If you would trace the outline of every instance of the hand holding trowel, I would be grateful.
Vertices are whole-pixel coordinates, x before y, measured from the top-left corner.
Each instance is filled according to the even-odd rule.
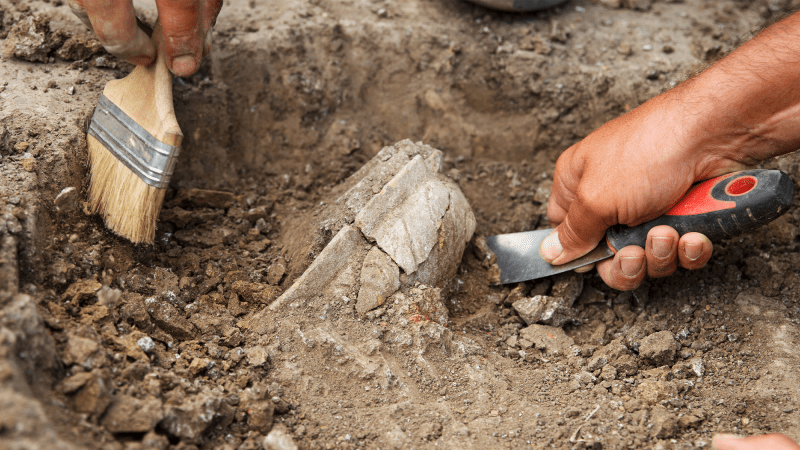
[[[500,282],[504,284],[536,279],[579,268],[612,256],[621,249],[629,245],[645,246],[648,231],[659,224],[673,227],[681,235],[691,232],[700,232],[712,240],[732,237],[755,229],[772,221],[787,211],[791,205],[794,192],[794,187],[789,177],[780,171],[755,169],[724,175],[694,185],[676,205],[661,217],[634,227],[619,225],[608,230],[606,237],[596,248],[585,255],[568,263],[554,266],[545,261],[539,254],[540,243],[554,230],[550,229],[521,232],[487,237],[487,244],[497,257],[497,264],[501,270]]]

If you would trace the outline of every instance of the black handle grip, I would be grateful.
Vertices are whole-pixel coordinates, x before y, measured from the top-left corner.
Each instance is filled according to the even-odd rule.
[[[725,175],[695,184],[679,202],[663,216],[635,227],[620,225],[612,227],[607,233],[607,242],[614,252],[629,245],[645,246],[647,234],[653,227],[660,225],[669,225],[678,231],[680,236],[690,232],[700,232],[712,240],[733,237],[753,230],[772,221],[788,211],[792,203],[794,192],[794,186],[789,176],[777,170],[752,169]]]

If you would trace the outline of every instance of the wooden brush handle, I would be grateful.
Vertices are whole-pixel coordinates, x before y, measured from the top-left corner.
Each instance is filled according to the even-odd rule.
[[[163,49],[160,23],[157,21],[153,29],[152,40],[157,53],[154,63],[148,66],[136,66],[128,76],[120,80],[111,80],[105,87],[103,94],[131,118],[145,129],[158,140],[166,144],[177,147],[181,145],[183,135],[177,122],[174,111],[172,92],[172,75],[167,66]]]

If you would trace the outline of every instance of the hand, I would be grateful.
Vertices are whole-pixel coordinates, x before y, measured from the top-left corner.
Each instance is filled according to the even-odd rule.
[[[163,37],[167,66],[176,76],[190,76],[199,69],[201,58],[210,51],[210,31],[222,6],[222,0],[156,0]],[[69,0],[70,8],[89,28],[93,30],[107,51],[136,65],[148,65],[154,61],[156,53],[154,46],[147,34],[137,26],[132,0]]]
[[[779,434],[773,434],[743,438],[730,435],[721,434],[714,436],[711,446],[711,450],[757,450],[761,449],[782,450],[800,450],[800,446],[787,436]]]
[[[693,142],[691,112],[685,110],[684,102],[680,101],[681,91],[677,89],[658,96],[634,110],[606,124],[564,152],[557,162],[548,214],[551,223],[558,225],[554,233],[543,242],[540,252],[545,259],[554,264],[562,264],[583,255],[595,247],[610,226],[620,223],[632,226],[640,224],[664,214],[681,198],[695,181],[746,168],[745,164],[711,153],[699,152]],[[646,276],[659,277],[673,273],[679,264],[686,269],[700,269],[711,257],[712,245],[706,237],[698,233],[689,233],[681,237],[669,226],[660,226],[652,229],[648,235],[646,247],[631,246],[621,249],[613,258],[597,263],[598,273],[609,286],[622,290],[636,289]]]
[[[765,160],[800,148],[800,135],[796,120],[800,105],[800,68],[786,61],[796,61],[800,55],[800,13],[796,13],[771,26],[699,75],[603,126],[564,152],[557,162],[548,213],[551,223],[558,224],[556,231],[542,242],[540,253],[545,260],[554,264],[566,263],[590,251],[602,239],[607,228],[616,224],[635,226],[662,215],[677,202],[694,182],[753,166]],[[631,246],[621,249],[614,258],[597,263],[598,273],[609,286],[626,290],[636,288],[646,275],[665,276],[676,270],[677,264],[690,269],[701,268],[710,259],[712,244],[703,236],[693,232],[680,237],[670,227],[655,227],[648,234],[646,248]]]

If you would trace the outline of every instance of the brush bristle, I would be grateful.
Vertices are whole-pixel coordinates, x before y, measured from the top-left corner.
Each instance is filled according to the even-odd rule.
[[[89,190],[89,198],[90,208],[93,213],[99,213],[103,216],[106,226],[115,233],[135,243],[153,243],[157,219],[164,199],[165,189],[159,189],[147,184],[119,160],[92,136],[87,136],[91,176]]]

